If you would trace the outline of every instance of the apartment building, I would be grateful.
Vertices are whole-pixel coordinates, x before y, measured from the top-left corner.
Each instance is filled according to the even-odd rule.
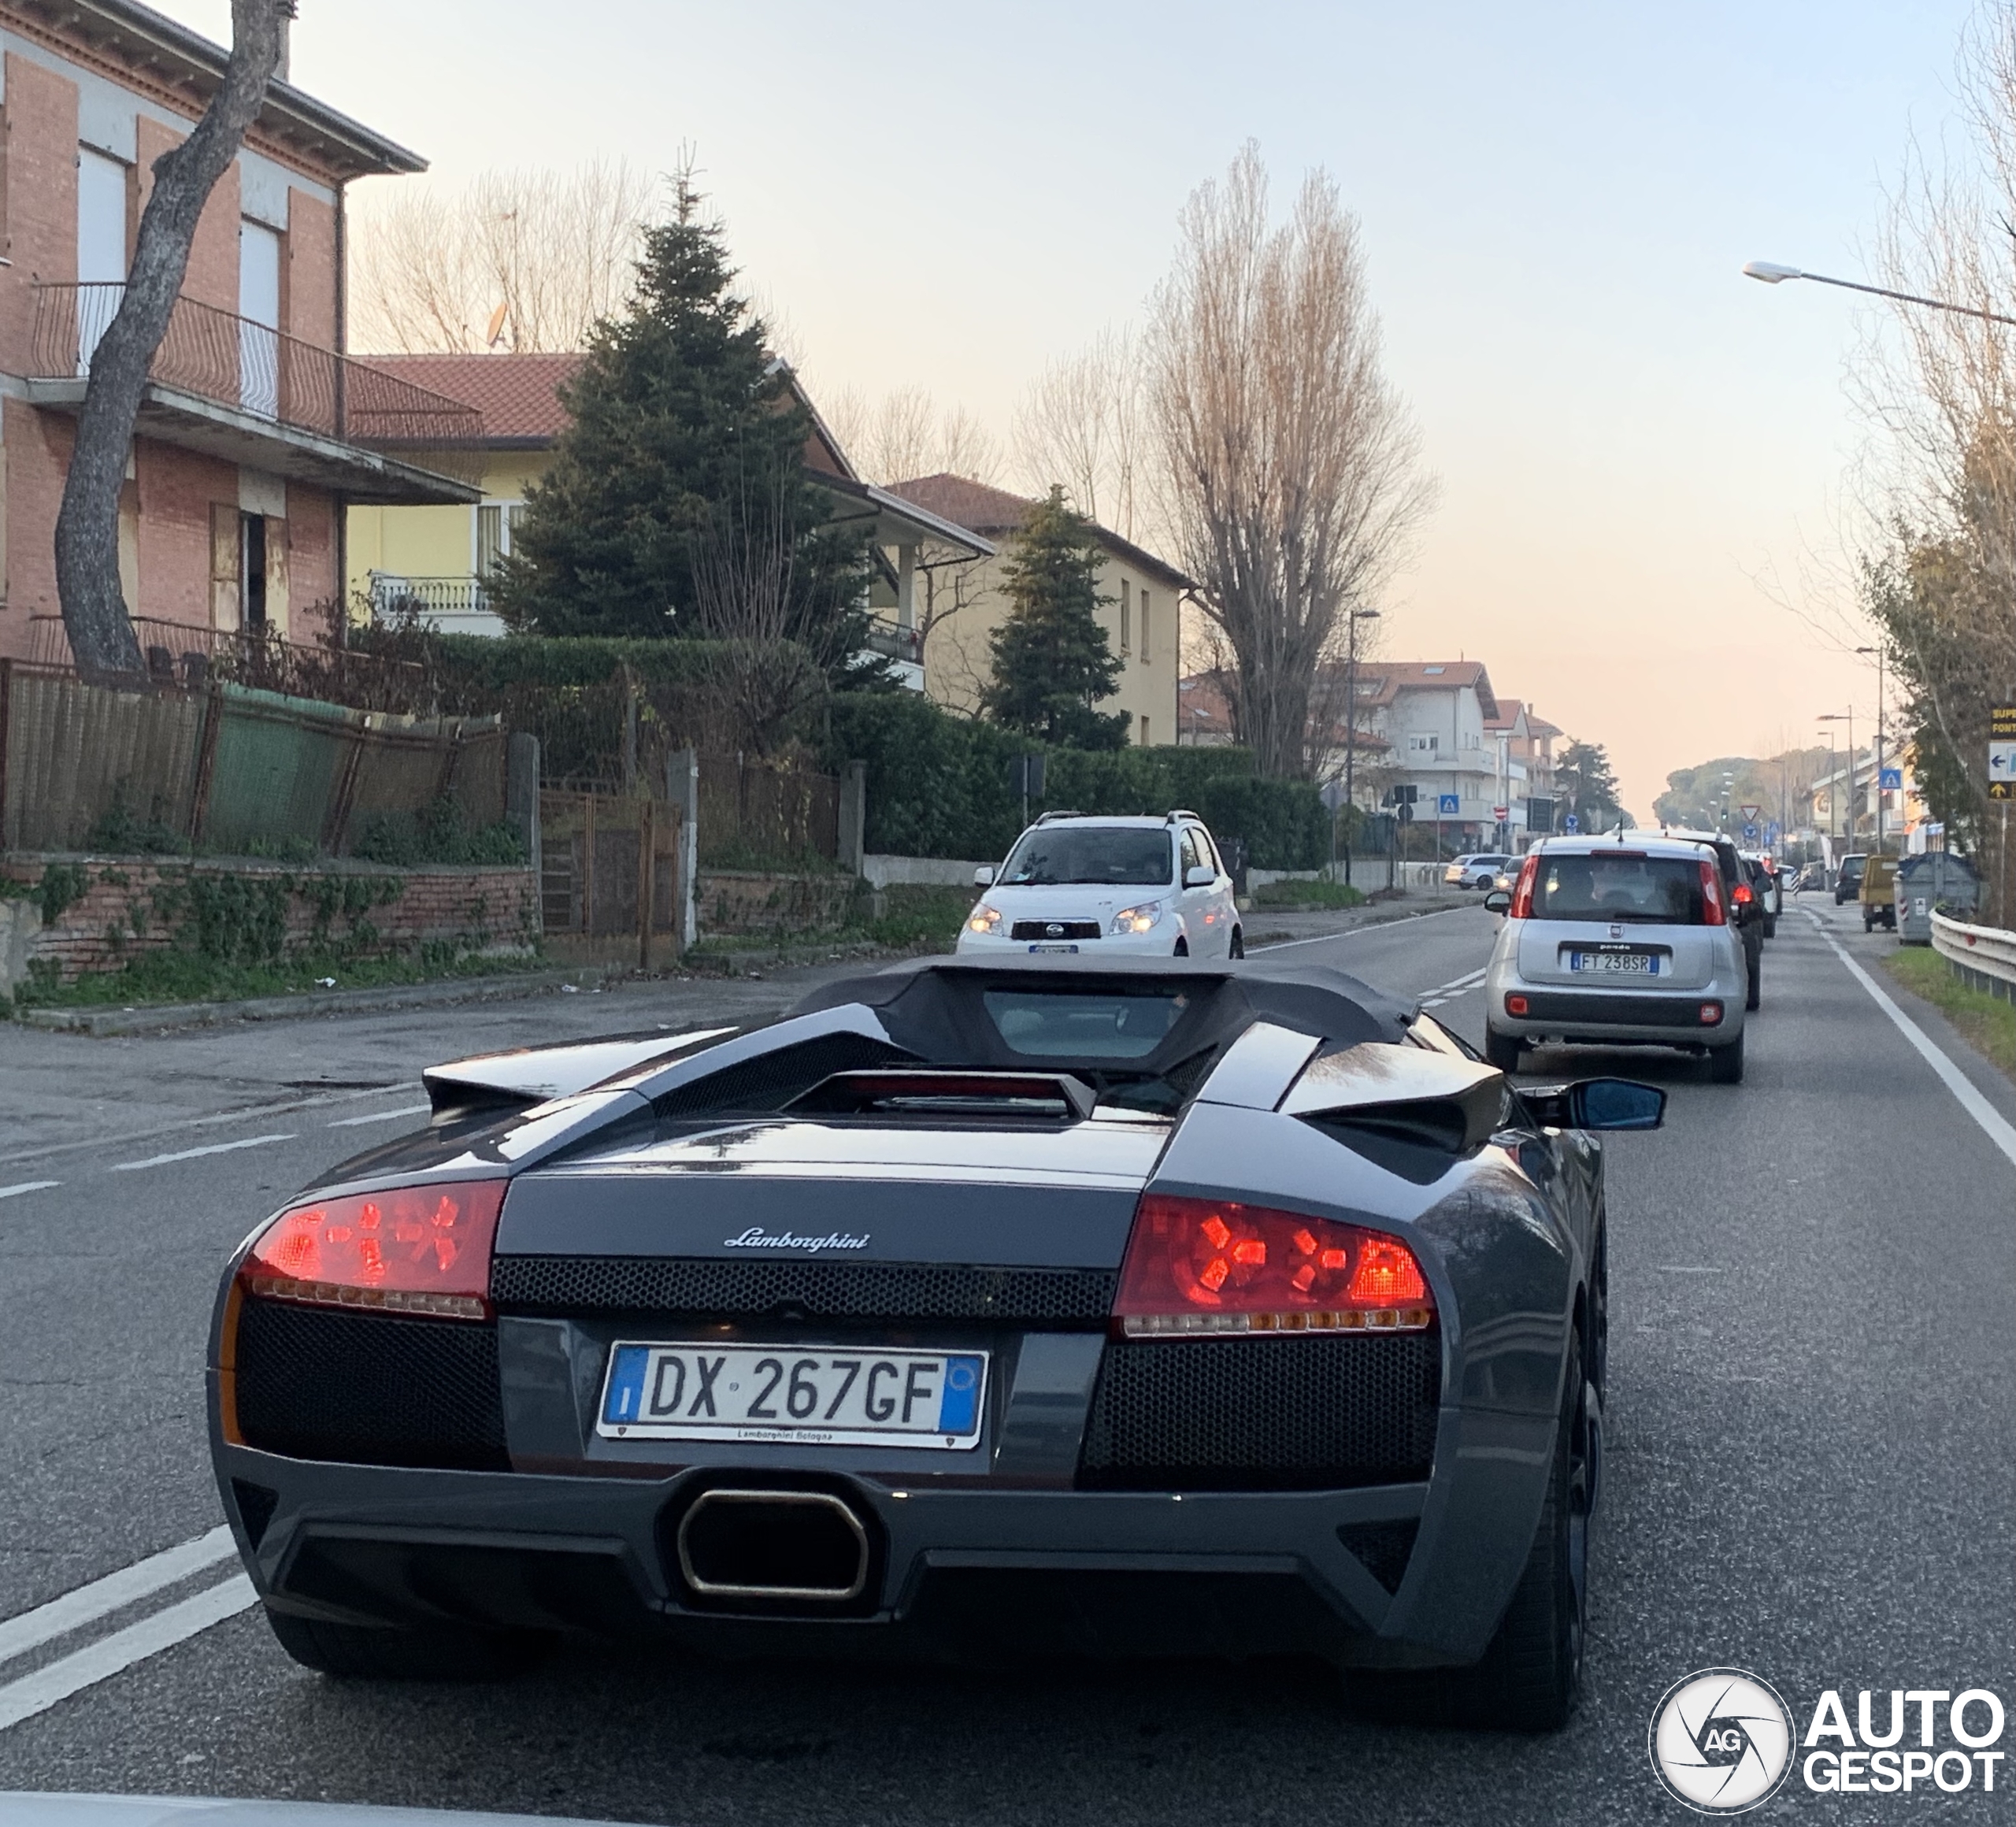
[[[154,664],[173,664],[205,636],[262,628],[301,640],[328,633],[340,612],[346,505],[472,503],[480,492],[461,452],[480,433],[480,415],[465,404],[343,356],[344,191],[358,178],[424,170],[415,154],[308,96],[282,78],[203,211],[180,298],[142,402],[120,511],[120,566],[128,604]],[[65,658],[54,564],[54,530],[93,347],[117,309],[158,158],[186,136],[223,77],[225,49],[130,0],[0,0],[0,658]]]

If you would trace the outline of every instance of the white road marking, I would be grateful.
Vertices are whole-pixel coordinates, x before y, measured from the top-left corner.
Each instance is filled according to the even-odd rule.
[[[111,1171],[131,1171],[297,1139],[292,1133],[267,1135],[160,1154],[138,1161],[114,1164]]]
[[[1400,920],[1378,922],[1338,932],[1296,939],[1275,942],[1249,948],[1250,954],[1254,955],[1278,949],[1287,949],[1314,943],[1340,942],[1372,932],[1413,924],[1455,913],[1471,911],[1466,906],[1440,909],[1429,914],[1408,916]]]
[[[126,1143],[183,1133],[193,1129],[232,1125],[315,1107],[360,1101],[414,1088],[397,1084],[362,1088],[350,1088],[335,1092],[231,1109],[202,1116],[189,1117],[150,1129],[124,1132],[113,1139]],[[0,1166],[87,1150],[101,1150],[107,1145],[107,1137],[98,1136],[0,1154]]]
[[[229,1527],[222,1525],[206,1534],[150,1556],[75,1589],[29,1611],[0,1621],[0,1662],[7,1662],[232,1557],[237,1550]]]
[[[335,1128],[366,1125],[431,1111],[432,1103],[422,1102],[393,1110],[334,1121],[326,1126]]]
[[[51,1180],[44,1180],[26,1182],[0,1188],[0,1199],[4,1199],[56,1187],[61,1183]]]
[[[0,1732],[48,1710],[74,1695],[242,1612],[258,1602],[251,1580],[241,1573],[0,1687]]]
[[[1946,1054],[1913,1021],[1826,928],[1817,914],[1804,909],[1823,939],[1925,1061],[1990,1140],[2013,1163],[2016,1163],[2016,1128],[2001,1115]]]

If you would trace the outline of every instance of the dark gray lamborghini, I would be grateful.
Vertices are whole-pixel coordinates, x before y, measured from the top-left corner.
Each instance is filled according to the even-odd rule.
[[[1579,1689],[1589,1521],[1599,1492],[1606,1310],[1601,1128],[1655,1127],[1662,1094],[1615,1080],[1518,1089],[1432,1021],[1324,967],[1141,960],[1090,970],[1032,960],[934,959],[832,984],[773,1025],[516,1052],[434,1069],[428,1128],[349,1161],[254,1233],[224,1273],[209,1358],[213,1452],[227,1510],[278,1638],[299,1662],[339,1676],[464,1674],[508,1670],[560,1630],[643,1633],[730,1653],[1313,1653],[1442,1716],[1540,1729],[1562,1721]]]

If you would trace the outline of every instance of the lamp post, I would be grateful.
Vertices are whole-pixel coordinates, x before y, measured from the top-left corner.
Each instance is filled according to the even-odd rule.
[[[1855,804],[1855,755],[1853,734],[1853,715],[1851,705],[1844,713],[1822,713],[1817,721],[1825,722],[1845,721],[1847,725],[1847,806],[1844,836],[1845,847],[1852,850],[1855,839],[1855,826],[1858,810]]]
[[[1360,622],[1380,618],[1380,612],[1370,609],[1353,609],[1347,613],[1347,631],[1345,784],[1344,810],[1346,832],[1343,845],[1346,885],[1350,884],[1352,863],[1350,830],[1355,806],[1354,793],[1357,690],[1358,627]]]
[[[1878,685],[1874,761],[1876,776],[1875,850],[1878,855],[1884,850],[1884,802],[1882,776],[1884,765],[1884,648],[1880,645],[1860,647],[1854,650],[1858,655],[1873,655],[1877,660]]]
[[[1751,261],[1742,269],[1743,275],[1773,285],[1794,280],[1811,281],[1960,315],[1965,315],[2006,324],[2016,324],[2016,318],[1988,310],[1822,275],[1766,261]]]

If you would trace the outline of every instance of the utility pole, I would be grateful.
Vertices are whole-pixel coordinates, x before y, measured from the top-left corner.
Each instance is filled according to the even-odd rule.
[[[1349,611],[1347,619],[1346,737],[1344,817],[1347,821],[1343,849],[1345,885],[1350,884],[1352,859],[1349,821],[1355,815],[1354,792],[1357,696],[1358,627],[1361,621],[1380,619],[1380,611],[1354,608]],[[1333,857],[1336,847],[1333,824]]]

